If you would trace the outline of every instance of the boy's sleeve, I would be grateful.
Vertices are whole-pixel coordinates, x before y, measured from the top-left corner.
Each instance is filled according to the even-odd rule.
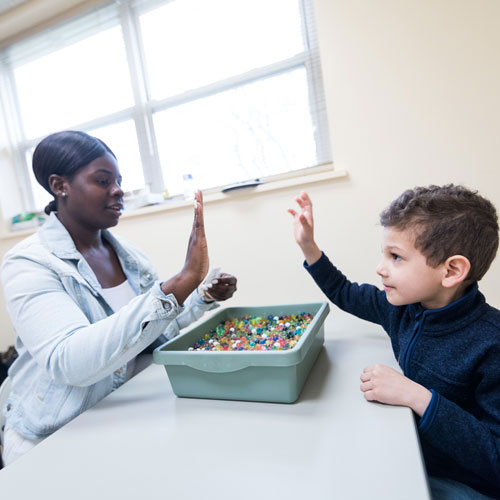
[[[332,264],[326,255],[322,252],[322,257],[316,262],[310,266],[304,261],[304,267],[311,275],[317,284],[329,299],[341,309],[362,319],[384,326],[384,321],[390,306],[386,298],[385,293],[373,285],[352,283]]]
[[[449,476],[451,470],[452,478],[465,483],[476,489],[496,498],[500,498],[500,363],[500,352],[495,356],[489,355],[489,362],[483,364],[478,372],[479,382],[476,388],[476,400],[479,407],[477,414],[481,414],[479,419],[436,391],[432,390],[432,399],[425,412],[418,422],[418,427],[427,464],[432,473],[439,473],[440,469]]]

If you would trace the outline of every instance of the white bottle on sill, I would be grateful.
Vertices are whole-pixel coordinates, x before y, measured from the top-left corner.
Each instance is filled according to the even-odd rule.
[[[184,199],[187,200],[192,200],[194,199],[194,195],[195,189],[194,182],[192,174],[183,174],[183,187]]]

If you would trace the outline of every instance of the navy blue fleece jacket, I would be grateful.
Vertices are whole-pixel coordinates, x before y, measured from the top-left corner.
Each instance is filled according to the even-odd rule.
[[[453,479],[466,484],[486,495],[500,499],[500,311],[488,305],[476,284],[470,286],[462,298],[440,309],[426,310],[419,304],[393,306],[387,301],[385,292],[372,285],[352,283],[323,256],[311,266],[303,264],[328,298],[341,309],[363,319],[381,325],[389,335],[394,353],[405,376],[429,389],[432,393],[431,402],[421,418],[417,417],[418,429],[425,462],[429,474]]]

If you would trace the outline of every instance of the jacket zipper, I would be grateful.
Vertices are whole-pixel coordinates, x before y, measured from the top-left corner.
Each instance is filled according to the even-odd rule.
[[[401,363],[399,363],[402,368],[405,375],[407,375],[408,371],[410,357],[416,342],[419,336],[422,329],[424,318],[424,312],[421,317],[418,321],[417,326],[414,330],[414,332],[405,350],[401,356],[400,354]]]

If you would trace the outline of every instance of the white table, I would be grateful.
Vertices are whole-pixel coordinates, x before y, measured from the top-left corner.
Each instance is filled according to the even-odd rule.
[[[359,387],[359,375],[364,367],[378,361],[396,367],[388,339],[380,330],[372,333],[335,332],[331,315],[326,322],[326,341],[296,404],[278,404],[178,398],[173,394],[164,367],[152,365],[91,409],[48,438],[23,457],[0,472],[0,495],[2,499],[114,499],[233,500],[279,498],[289,500],[430,499],[413,417],[409,409],[365,402]]]

